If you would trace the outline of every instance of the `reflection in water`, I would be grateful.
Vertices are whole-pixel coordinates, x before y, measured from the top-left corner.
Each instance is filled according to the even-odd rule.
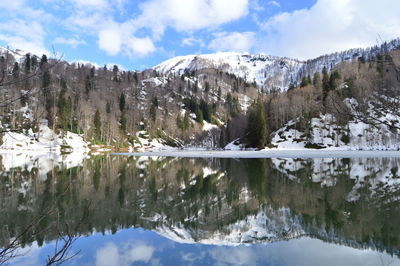
[[[32,219],[39,216],[57,197],[57,217],[50,216],[42,226],[47,229],[36,235],[34,241],[40,246],[57,238],[57,230],[48,221],[59,219],[65,224],[74,224],[81,219],[83,209],[90,203],[85,222],[77,228],[76,234],[90,237],[78,241],[76,245],[83,251],[80,260],[99,265],[119,265],[135,263],[155,263],[153,254],[158,254],[158,263],[168,264],[160,252],[160,244],[165,252],[173,248],[177,254],[175,263],[214,263],[273,264],[284,265],[299,264],[295,257],[303,257],[304,265],[317,264],[319,259],[329,259],[329,250],[344,259],[343,264],[351,265],[364,263],[345,255],[364,253],[363,260],[371,256],[397,263],[399,254],[399,227],[400,222],[399,201],[400,181],[399,158],[307,159],[204,159],[150,157],[105,156],[88,159],[79,164],[67,166],[57,164],[45,174],[34,166],[3,167],[0,188],[2,208],[0,242],[2,246],[22,231]],[[300,255],[311,246],[308,256],[316,256],[312,262]],[[371,250],[393,254],[393,258],[378,253]],[[51,244],[47,244],[40,251],[51,248]],[[112,238],[125,240],[115,242]],[[226,252],[228,256],[217,256]],[[101,234],[107,235],[103,240]],[[253,244],[247,246],[237,244]]]

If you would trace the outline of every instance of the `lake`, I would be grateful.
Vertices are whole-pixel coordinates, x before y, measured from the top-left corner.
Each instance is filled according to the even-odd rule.
[[[399,265],[400,229],[400,158],[393,157],[331,158],[239,158],[186,158],[155,156],[106,155],[82,159],[71,157],[67,160],[51,155],[35,158],[19,154],[2,154],[0,192],[1,201],[0,230],[0,246],[4,247],[18,236],[22,246],[15,251],[20,255],[8,262],[13,265],[43,265],[64,243],[61,237],[69,236],[72,241],[63,259],[69,259],[62,265],[358,265]],[[25,229],[28,233],[21,236]]]

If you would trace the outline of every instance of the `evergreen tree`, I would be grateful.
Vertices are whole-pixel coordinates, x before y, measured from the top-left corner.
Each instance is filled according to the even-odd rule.
[[[310,85],[312,84],[312,80],[310,75],[308,75],[307,78],[307,84]]]
[[[126,130],[126,125],[127,121],[126,118],[125,113],[122,113],[120,121],[120,126],[122,130]]]
[[[324,67],[322,73],[323,77],[322,82],[323,87],[323,91],[328,92],[330,89],[329,78],[330,80],[329,75],[327,71],[327,69],[328,68]]]
[[[69,118],[71,114],[72,110],[72,99],[69,97],[67,100],[65,96],[66,92],[66,86],[62,85],[58,99],[57,108],[58,106],[58,115],[60,119],[59,124],[60,128],[61,128],[65,131],[69,130],[68,129],[69,123]],[[66,82],[62,79],[61,84],[63,84]]]
[[[13,67],[12,74],[15,79],[17,79],[19,76],[19,68],[20,70],[18,62],[15,62]]]
[[[86,75],[85,82],[85,91],[88,96],[89,94],[90,90],[91,92],[92,87],[92,83],[89,75]]]
[[[324,67],[322,72],[323,76],[322,83],[323,104],[325,107],[326,103],[326,99],[330,90],[330,78],[326,67]]]
[[[264,104],[261,99],[258,99],[249,114],[248,122],[247,127],[247,138],[248,146],[257,148],[261,149],[265,147],[268,141],[269,143],[268,135],[266,119],[265,114]]]
[[[316,86],[318,85],[321,80],[320,74],[317,72],[314,74],[313,81],[313,85]]]
[[[334,71],[330,76],[329,81],[329,86],[330,90],[335,90],[337,87],[338,86],[337,81],[340,80],[341,77],[338,71]]]
[[[36,56],[32,56],[31,59],[31,70],[34,70],[32,71],[36,70],[37,65],[38,63],[37,58]]]
[[[51,83],[51,78],[50,73],[48,70],[44,72],[42,76],[42,87],[44,88],[48,88],[48,87]]]
[[[200,109],[203,115],[203,119],[207,121],[207,122],[211,122],[212,115],[213,113],[212,109],[209,104],[208,104],[202,99],[200,102]]]
[[[176,124],[179,129],[183,130],[183,122],[180,114],[179,113],[176,120]]]
[[[204,116],[203,118],[203,113],[198,105],[195,106],[195,111],[196,119],[198,123],[203,124]]]
[[[96,141],[101,141],[101,118],[100,113],[98,109],[97,108],[95,113],[94,120],[94,134]]]
[[[185,112],[185,115],[183,121],[183,130],[187,130],[189,128],[190,124],[189,112]]]
[[[44,54],[43,53],[40,63],[40,68],[42,69],[46,67],[48,62],[47,56]]]
[[[117,65],[114,65],[113,68],[113,81],[118,82],[120,81],[118,74],[119,73],[119,69]]]
[[[307,77],[303,77],[301,83],[300,82],[300,87],[304,87],[308,85],[308,81]]]
[[[198,91],[198,82],[196,79],[193,89],[194,93],[197,93]]]
[[[205,84],[205,90],[204,88],[205,93],[208,93],[210,89],[210,86],[208,81],[206,81]]]
[[[31,57],[29,53],[28,52],[25,56],[25,73],[29,73],[31,69]]]
[[[157,96],[155,96],[152,101],[152,104],[157,107],[159,106],[159,102]]]
[[[153,103],[150,108],[150,116],[153,122],[155,122],[156,118],[156,107]]]
[[[126,103],[125,96],[122,92],[119,99],[119,107],[121,112],[122,112],[126,109],[125,108]]]

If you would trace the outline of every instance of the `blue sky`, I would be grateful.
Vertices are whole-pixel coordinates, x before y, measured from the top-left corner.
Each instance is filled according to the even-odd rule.
[[[371,46],[377,44],[377,39],[389,40],[400,37],[400,1],[395,0],[265,0],[76,0],[0,0],[0,45],[40,54],[55,51],[68,61],[79,60],[94,62],[101,66],[107,63],[118,64],[127,69],[142,69],[153,66],[171,57],[181,55],[230,51],[260,53],[304,59],[309,59],[324,54],[351,48]]]

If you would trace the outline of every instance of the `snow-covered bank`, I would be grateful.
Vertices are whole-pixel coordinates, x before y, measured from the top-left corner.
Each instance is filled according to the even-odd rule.
[[[388,114],[380,118],[371,108],[370,113],[375,115],[377,120],[382,120],[382,122],[375,125],[366,123],[361,121],[349,121],[346,126],[342,126],[338,125],[335,117],[331,114],[327,114],[311,119],[310,128],[309,133],[299,130],[296,126],[296,121],[289,121],[285,126],[275,132],[272,137],[272,145],[279,149],[296,149],[315,148],[319,148],[331,150],[361,150],[368,151],[385,150],[400,151],[399,133],[388,126],[393,121],[399,121],[399,117]],[[349,103],[355,99],[348,99]]]
[[[2,145],[0,145],[0,152],[12,150],[17,151],[52,152],[58,153],[62,151],[87,153],[89,151],[88,144],[81,135],[67,131],[63,133],[57,134],[46,125],[40,125],[37,133],[30,129],[23,133],[11,132],[5,132],[2,137]]]
[[[205,158],[274,158],[278,157],[283,158],[369,158],[400,157],[400,151],[362,151],[340,150],[323,150],[301,149],[286,150],[268,149],[270,150],[252,151],[220,151],[198,150],[183,150],[165,151],[143,152],[121,153],[113,153],[117,155],[132,156],[150,156],[173,157],[182,157]]]

